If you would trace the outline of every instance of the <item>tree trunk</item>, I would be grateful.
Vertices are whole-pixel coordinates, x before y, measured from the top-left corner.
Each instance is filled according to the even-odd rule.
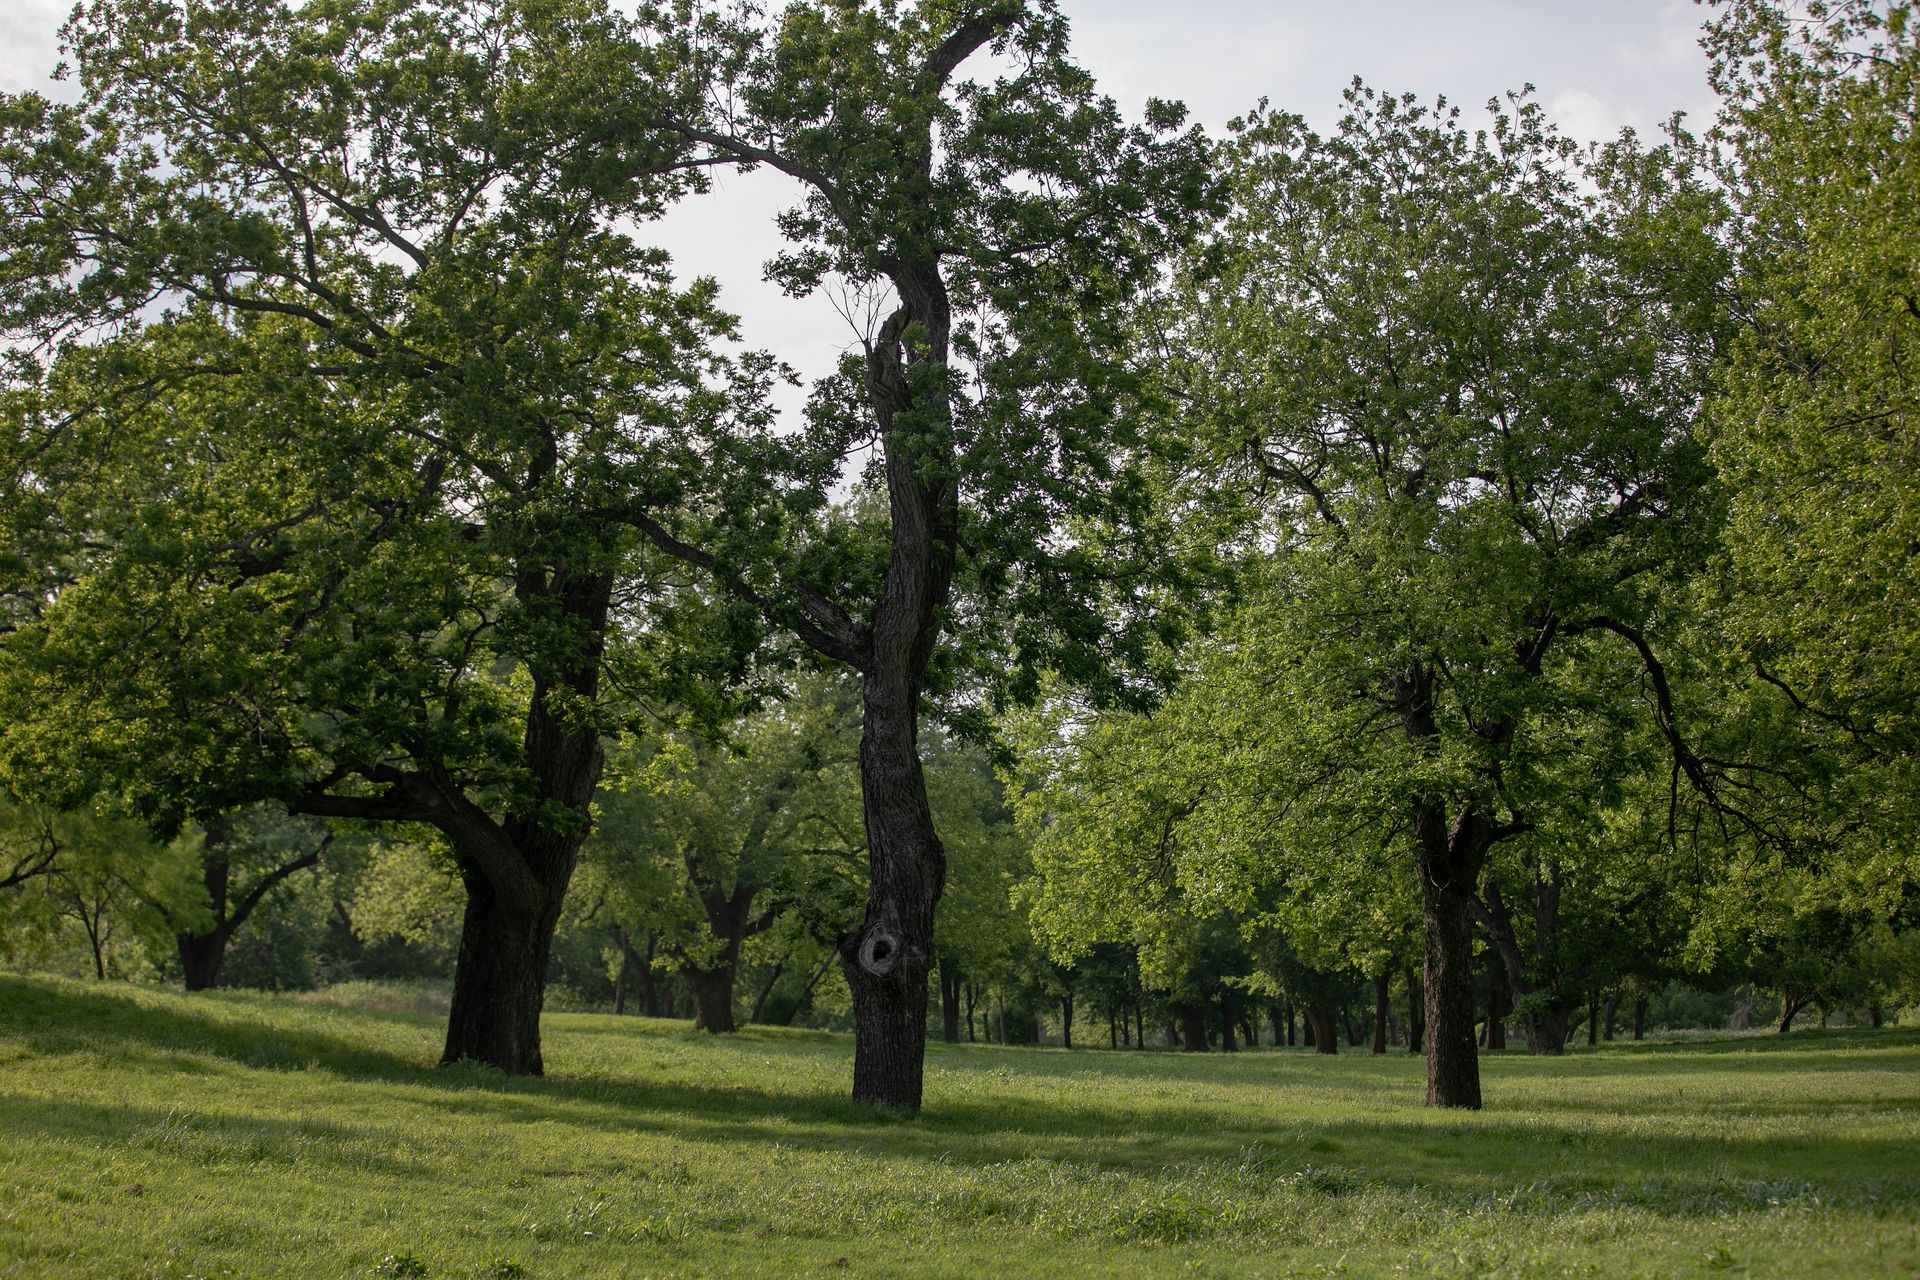
[[[1181,1022],[1178,1043],[1188,1052],[1206,1052],[1210,1049],[1207,1024],[1207,1007],[1203,1004],[1196,1003],[1183,1006],[1179,1010]]]
[[[943,1040],[948,1043],[957,1043],[959,1039],[959,1028],[961,989],[961,981],[958,969],[951,961],[943,957],[938,966],[940,984]]]
[[[183,970],[184,986],[187,991],[208,990],[220,985],[225,954],[232,938],[274,887],[301,870],[315,866],[333,837],[330,833],[315,848],[266,873],[255,885],[234,898],[228,847],[234,833],[234,818],[229,812],[206,823],[202,853],[202,875],[212,916],[212,928],[197,933],[176,933],[176,943]]]
[[[1310,1045],[1319,1055],[1336,1055],[1338,1051],[1338,1037],[1332,1018],[1324,1008],[1317,1004],[1303,1004],[1302,1012],[1307,1023]]]
[[[530,910],[522,903],[499,903],[490,884],[480,875],[469,875],[467,900],[456,966],[443,1063],[473,1062],[493,1066],[509,1074],[540,1075],[543,1071],[539,1026],[552,937],[559,913],[558,900]]]
[[[694,1029],[716,1034],[731,1033],[736,1030],[733,1008],[736,964],[724,962],[708,969],[682,969],[682,975],[692,992],[695,1008]]]
[[[1783,998],[1783,1014],[1778,1029],[1778,1033],[1784,1035],[1788,1033],[1797,1014],[1805,1007],[1806,1001],[1797,1000],[1789,996]]]
[[[1389,980],[1384,970],[1374,978],[1375,996],[1374,1027],[1372,1050],[1373,1055],[1385,1055],[1387,1048],[1387,1027],[1390,998],[1390,989]]]
[[[914,653],[929,640],[932,623],[899,618],[883,604],[874,625],[899,632],[884,639],[876,633],[873,662],[864,679],[860,765],[870,873],[866,913],[860,929],[843,937],[839,948],[855,1014],[854,1100],[865,1104],[914,1111],[921,1105],[929,981],[935,910],[944,883],[945,855],[934,828],[917,748],[919,676],[926,659]],[[913,564],[897,544],[888,575],[890,596],[897,590],[895,577],[931,572],[925,564]],[[896,502],[895,522],[906,519]]]
[[[1142,1049],[1147,1048],[1144,1029],[1144,1011],[1141,1005],[1137,1004],[1134,1007],[1135,1029],[1135,1047]]]
[[[1598,1043],[1598,1003],[1596,999],[1589,996],[1586,1013],[1587,1025],[1587,1043],[1589,1047],[1596,1047]]]
[[[1882,1029],[1884,1022],[1884,1014],[1881,1002],[1877,999],[1870,999],[1866,1005],[1866,1011],[1868,1015],[1869,1025],[1871,1029]]]
[[[970,982],[966,984],[965,993],[967,1039],[971,1043],[976,1041],[975,1030],[976,987]]]
[[[1523,1026],[1525,1030],[1529,1054],[1541,1056],[1562,1056],[1566,1045],[1573,1034],[1574,1024],[1569,1011],[1548,1004],[1524,1015]]]
[[[1611,1043],[1615,1037],[1616,1022],[1620,1000],[1618,991],[1608,993],[1603,1006],[1601,1020],[1602,1039]]]
[[[634,955],[625,926],[616,926],[613,932],[621,953],[619,969],[615,981],[613,1013],[617,1016],[625,1014],[628,988],[634,967]]]
[[[1071,992],[1063,993],[1061,998],[1062,1020],[1062,1034],[1063,1048],[1072,1048],[1072,1028],[1074,1012],[1074,998]]]
[[[1643,992],[1636,995],[1632,1021],[1632,1039],[1637,1042],[1644,1040],[1646,1018],[1649,1002],[1649,996]]]
[[[1477,852],[1465,847],[1478,843],[1463,827],[1476,821],[1466,814],[1450,830],[1437,806],[1426,806],[1421,815],[1420,877],[1425,945],[1424,997],[1428,1105],[1477,1109],[1482,1104],[1474,1030],[1475,1018],[1471,918],[1468,900],[1478,876],[1483,844]]]
[[[212,989],[220,985],[221,971],[230,937],[225,928],[216,928],[205,933],[176,935],[178,953],[182,966],[185,990],[192,992]]]
[[[540,1017],[553,937],[581,847],[589,834],[592,803],[604,762],[603,745],[592,717],[580,717],[578,708],[596,703],[613,582],[611,574],[522,565],[516,573],[515,594],[528,607],[551,609],[588,638],[578,648],[544,668],[534,664],[522,750],[527,772],[528,802],[498,821],[464,792],[437,779],[432,768],[412,775],[394,788],[446,835],[461,869],[467,896],[442,1063],[469,1061],[496,1067],[510,1074],[542,1074]]]

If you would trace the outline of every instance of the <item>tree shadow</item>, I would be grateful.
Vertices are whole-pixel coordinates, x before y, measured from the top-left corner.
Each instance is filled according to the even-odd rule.
[[[1474,1115],[1421,1109],[1417,1060],[1332,1060],[1272,1054],[1227,1058],[933,1048],[929,1108],[912,1118],[856,1105],[826,1086],[704,1083],[601,1072],[518,1079],[478,1067],[434,1067],[438,1020],[413,1014],[352,1013],[355,1027],[390,1031],[390,1048],[312,1026],[258,1025],[259,999],[155,998],[0,977],[0,1027],[13,1059],[86,1052],[193,1079],[232,1070],[311,1071],[398,1086],[392,1105],[430,1107],[438,1122],[492,1128],[528,1122],[734,1148],[786,1148],[980,1169],[1032,1162],[1153,1177],[1207,1170],[1254,1191],[1299,1181],[1335,1196],[1380,1187],[1460,1208],[1555,1213],[1580,1206],[1627,1205],[1665,1216],[1701,1216],[1788,1202],[1909,1208],[1920,1203],[1920,1153],[1897,1127],[1789,1134],[1711,1125],[1705,1133],[1678,1122],[1716,1104],[1681,1095],[1663,1099],[1657,1082],[1702,1070],[1681,1057],[1637,1053],[1613,1066],[1650,1085],[1628,1123],[1610,1124],[1620,1104],[1588,1097],[1529,1098]],[[76,1103],[54,1108],[0,1100],[7,1131],[67,1140],[173,1144],[202,1158],[281,1159],[286,1152],[398,1176],[435,1176],[385,1151],[381,1127],[221,1113],[216,1089],[204,1095],[211,1111],[192,1112],[198,1090],[187,1083],[175,1108]],[[721,1044],[725,1052],[818,1061],[847,1053],[845,1038],[750,1031]],[[1905,1097],[1759,1103],[1787,1114],[1861,1113],[1920,1104],[1920,1078]],[[1220,1105],[1202,1086],[1270,1086],[1276,1107]],[[1347,1094],[1363,1089],[1370,1113],[1354,1101],[1304,1110],[1292,1090]],[[1555,1080],[1600,1073],[1599,1060],[1549,1062]],[[639,1038],[670,1050],[690,1032],[641,1026]],[[1127,1084],[1173,1085],[1190,1096],[1126,1098]],[[1750,1096],[1719,1108],[1742,1116],[1756,1111]],[[560,1036],[619,1032],[617,1025],[571,1028]],[[1101,1089],[1067,1087],[1075,1077],[1113,1080]]]

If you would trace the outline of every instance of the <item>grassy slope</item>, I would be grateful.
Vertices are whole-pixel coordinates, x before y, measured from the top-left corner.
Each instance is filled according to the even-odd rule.
[[[431,1276],[617,1277],[809,1274],[936,1277],[1084,1275],[1871,1276],[1920,1274],[1920,1035],[1844,1033],[1610,1049],[1551,1062],[1503,1055],[1484,1063],[1489,1109],[1473,1115],[1424,1110],[1418,1062],[1257,1051],[1236,1056],[933,1047],[926,1112],[915,1121],[872,1115],[841,1101],[850,1063],[844,1037],[756,1029],[722,1041],[693,1035],[681,1024],[581,1015],[549,1017],[545,1081],[435,1068],[439,1020],[238,994],[199,996],[0,976],[0,1277],[313,1277],[378,1275],[388,1255],[416,1255]]]

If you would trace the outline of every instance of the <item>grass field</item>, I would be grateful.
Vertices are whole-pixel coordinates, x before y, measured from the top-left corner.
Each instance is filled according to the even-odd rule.
[[[435,1068],[438,1018],[245,994],[188,995],[35,978],[0,977],[0,1277],[402,1277],[893,1276],[1009,1279],[1028,1276],[1920,1276],[1920,1034],[1843,1032],[1599,1049],[1552,1062],[1503,1053],[1484,1062],[1488,1109],[1475,1115],[1425,1110],[1418,1061],[1266,1050],[1232,1056],[934,1046],[924,1114],[912,1120],[868,1113],[844,1102],[851,1044],[843,1036],[755,1029],[717,1040],[672,1023],[576,1014],[548,1018],[545,1080]]]

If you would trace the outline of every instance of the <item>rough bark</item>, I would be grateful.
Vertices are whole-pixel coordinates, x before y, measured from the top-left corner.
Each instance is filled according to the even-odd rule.
[[[1526,829],[1522,823],[1497,824],[1474,808],[1463,809],[1449,821],[1444,801],[1429,798],[1414,806],[1416,875],[1420,886],[1425,945],[1424,977],[1427,1105],[1478,1109],[1481,1104],[1473,977],[1472,924],[1477,889],[1490,847],[1499,839]],[[1423,744],[1438,740],[1431,674],[1416,669],[1392,681],[1392,692],[1408,739]],[[1495,731],[1496,741],[1511,738],[1511,723]]]
[[[854,1101],[912,1111],[920,1107],[934,914],[944,882],[945,856],[934,828],[917,748],[918,706],[924,659],[898,652],[881,659],[877,640],[875,664],[864,682],[864,717],[860,758],[870,874],[866,915],[859,929],[841,938],[840,951],[855,1015]],[[912,578],[928,566],[910,564],[898,538],[889,580]],[[897,628],[896,644],[911,649],[917,642],[905,619],[883,617]],[[930,639],[931,619],[918,634]],[[882,615],[892,614],[883,601]]]
[[[443,1063],[472,1062],[493,1066],[509,1074],[540,1075],[543,1071],[539,1023],[553,932],[560,913],[559,895],[530,905],[498,895],[484,877],[469,874],[467,901],[463,921]]]
[[[1495,832],[1487,821],[1469,810],[1449,824],[1439,804],[1422,805],[1416,823],[1425,946],[1424,982],[1428,1105],[1478,1109],[1481,1101],[1475,1028],[1476,1018],[1473,967],[1472,907],[1475,886]]]
[[[1310,1045],[1318,1055],[1336,1055],[1338,1051],[1338,1038],[1331,1015],[1323,1006],[1309,1003],[1301,1006],[1302,1013],[1307,1023]]]
[[[1464,902],[1450,880],[1430,873],[1422,875],[1423,922],[1426,936],[1424,980],[1428,1105],[1477,1109],[1481,1103],[1474,1026],[1475,1018],[1472,970],[1472,937]]]
[[[945,287],[936,267],[901,265],[892,274],[903,301],[868,352],[867,387],[883,446],[892,539],[884,588],[871,620],[863,673],[860,769],[870,874],[866,918],[840,945],[856,1019],[853,1099],[894,1109],[918,1109],[921,1098],[926,1012],[935,910],[945,881],[945,856],[932,820],[917,743],[919,705],[927,666],[939,633],[938,615],[950,591],[957,537],[957,493],[951,475],[929,475],[929,460],[944,460],[949,443],[937,429],[929,455],[900,437],[902,417],[915,413],[946,420],[945,385],[939,388],[936,404],[916,406],[907,369],[910,353],[903,336],[909,325],[917,326],[925,341],[924,359],[945,368],[951,319]]]

